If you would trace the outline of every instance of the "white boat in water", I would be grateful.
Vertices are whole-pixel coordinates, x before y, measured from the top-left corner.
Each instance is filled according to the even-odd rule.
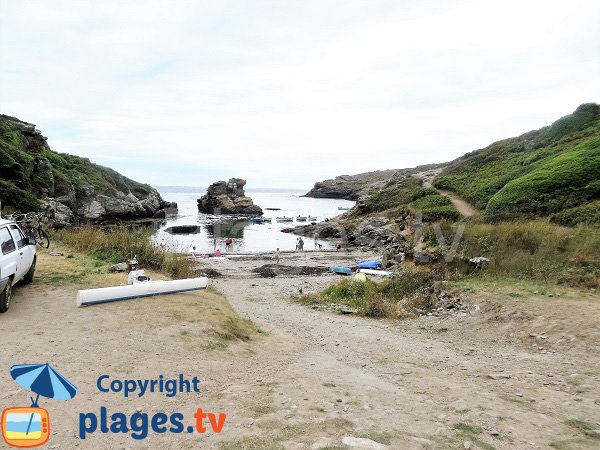
[[[277,222],[293,222],[294,219],[291,217],[277,217]]]
[[[311,222],[315,222],[317,221],[317,217],[316,216],[312,217],[314,216],[308,216],[307,220]]]

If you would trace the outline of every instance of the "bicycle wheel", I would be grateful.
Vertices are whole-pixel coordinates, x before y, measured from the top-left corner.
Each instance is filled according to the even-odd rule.
[[[48,234],[42,229],[38,227],[37,229],[36,227],[35,233],[37,234],[36,238],[37,244],[44,248],[49,248],[50,244],[50,239]]]

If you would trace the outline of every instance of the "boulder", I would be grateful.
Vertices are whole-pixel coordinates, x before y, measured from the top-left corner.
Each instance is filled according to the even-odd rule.
[[[198,200],[198,208],[200,212],[208,214],[230,214],[253,215],[262,215],[262,209],[258,206],[254,204],[251,198],[245,195],[244,188],[246,180],[238,178],[232,178],[227,181],[219,181],[212,184],[208,189],[206,194]]]

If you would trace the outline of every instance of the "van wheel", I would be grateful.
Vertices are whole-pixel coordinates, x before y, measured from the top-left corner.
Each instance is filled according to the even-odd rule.
[[[33,281],[35,269],[36,269],[36,263],[37,257],[34,257],[34,259],[31,266],[29,270],[26,274],[23,279],[24,284],[29,284]]]
[[[0,313],[3,313],[7,311],[10,305],[11,300],[12,296],[12,284],[11,280],[9,280],[6,285],[3,291],[0,295]]]

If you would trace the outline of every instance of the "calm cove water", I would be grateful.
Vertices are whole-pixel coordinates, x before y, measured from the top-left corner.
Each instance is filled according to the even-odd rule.
[[[277,223],[276,217],[316,216],[318,222],[344,213],[337,208],[341,207],[350,208],[355,204],[351,201],[331,199],[318,199],[301,197],[306,191],[266,189],[246,190],[246,194],[252,198],[255,204],[263,208],[264,217],[272,217],[272,223],[252,224],[249,219],[231,216],[216,216],[199,213],[196,200],[206,193],[206,188],[184,187],[156,187],[164,200],[178,202],[178,215],[167,219],[166,223],[158,229],[153,238],[155,242],[167,245],[174,250],[189,253],[194,245],[197,252],[208,253],[213,251],[213,239],[217,238],[217,249],[225,251],[225,240],[228,236],[233,239],[234,252],[251,252],[274,251],[277,247],[281,250],[295,250],[297,235],[281,232],[282,228],[287,228],[307,223]],[[170,234],[164,230],[175,225],[199,225],[198,232],[191,234]],[[304,238],[306,250],[314,250],[314,242],[312,238]],[[331,248],[333,244],[327,241],[319,241],[325,249]],[[281,208],[276,211],[270,211],[265,208]]]

